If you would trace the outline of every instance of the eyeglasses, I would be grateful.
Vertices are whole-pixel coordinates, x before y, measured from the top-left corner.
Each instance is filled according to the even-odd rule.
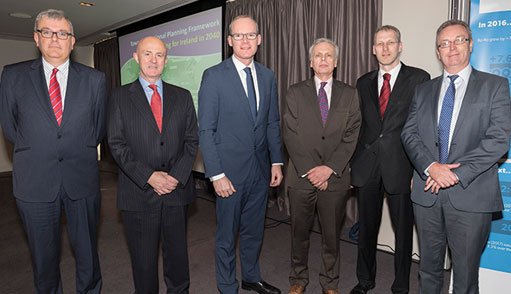
[[[232,35],[230,36],[235,40],[239,41],[244,39],[245,37],[249,40],[254,40],[256,39],[258,34],[256,33],[249,33],[243,34],[239,33],[230,34]]]
[[[50,30],[36,30],[36,32],[40,33],[43,38],[53,38],[53,35],[56,35],[57,38],[61,40],[66,40],[71,36],[73,36],[73,34],[66,32],[62,31],[56,32],[54,32]]]
[[[470,38],[469,38],[461,36],[459,37],[458,37],[453,41],[445,40],[440,42],[437,46],[437,48],[446,48],[451,47],[452,43],[453,44],[456,46],[461,45],[470,40]]]

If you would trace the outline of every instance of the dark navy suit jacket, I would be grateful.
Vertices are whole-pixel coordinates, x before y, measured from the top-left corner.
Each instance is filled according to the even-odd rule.
[[[231,57],[218,64],[208,69],[204,72],[199,93],[199,140],[206,171],[205,176],[209,177],[224,173],[234,185],[248,181],[251,167],[259,165],[265,179],[270,180],[271,163],[282,163],[277,87],[273,72],[259,63],[255,62],[260,101],[256,121],[252,118],[247,97]]]
[[[86,66],[70,61],[62,124],[58,125],[51,106],[41,58],[33,60],[6,66],[3,71],[0,93],[2,129],[6,138],[14,144],[13,171],[14,197],[29,202],[50,202],[56,199],[60,188],[63,187],[71,199],[78,199],[99,195],[99,181],[97,155],[97,146],[103,137],[105,132],[106,91],[104,74]]]

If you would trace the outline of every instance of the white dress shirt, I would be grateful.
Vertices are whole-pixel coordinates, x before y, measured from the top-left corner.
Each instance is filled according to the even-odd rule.
[[[58,70],[56,74],[57,81],[59,84],[61,96],[62,112],[64,111],[66,93],[69,68],[69,58],[64,63],[57,67]],[[49,63],[43,58],[42,59],[46,83],[49,90],[51,76],[53,71],[55,67]]]
[[[381,89],[383,85],[384,80],[383,76],[385,73],[389,73],[391,75],[390,82],[389,80],[391,91],[393,90],[393,87],[397,79],[399,73],[402,66],[400,62],[399,64],[392,69],[390,71],[386,72],[380,69],[379,68],[378,75],[378,96],[380,95]]]
[[[246,80],[247,76],[246,72],[243,70],[248,66],[251,70],[253,83],[254,83],[254,88],[256,96],[256,108],[258,111],[259,107],[259,101],[260,101],[258,85],[257,76],[255,66],[253,61],[247,66],[238,60],[238,59],[233,56],[232,55],[232,59],[237,71],[245,91],[245,93],[248,98],[247,85]]]
[[[331,77],[326,81],[327,83],[324,88],[325,92],[326,92],[328,104],[328,108],[330,109],[331,98],[332,86],[333,81],[333,77]],[[316,76],[314,76],[314,80],[316,88],[316,92],[319,97],[319,90],[321,86],[322,81]]]

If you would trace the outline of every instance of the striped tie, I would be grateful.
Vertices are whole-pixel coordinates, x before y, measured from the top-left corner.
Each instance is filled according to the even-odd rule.
[[[148,86],[153,90],[153,93],[151,97],[150,106],[152,111],[159,130],[161,134],[162,128],[162,106],[161,97],[158,91],[157,92],[157,87],[154,83]]]
[[[56,75],[58,69],[54,68],[51,75],[50,79],[49,94],[51,103],[58,125],[60,126],[62,119],[62,99],[60,90],[60,86],[57,80]]]
[[[384,114],[387,106],[391,91],[390,82],[391,75],[389,73],[385,73],[383,76],[384,81],[380,92],[379,102],[381,118],[383,119]]]

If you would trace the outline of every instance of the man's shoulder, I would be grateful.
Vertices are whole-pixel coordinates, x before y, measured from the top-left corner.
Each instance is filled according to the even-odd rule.
[[[418,77],[430,79],[430,74],[424,70],[420,68],[415,67],[402,64],[401,72],[411,76],[418,76]]]
[[[105,75],[104,73],[98,70],[91,67],[78,62],[76,62],[72,60],[70,60],[70,67],[72,67],[76,70],[80,72],[82,72],[87,75],[97,76],[100,77]]]
[[[368,72],[359,77],[357,81],[357,84],[364,83],[366,83],[376,78],[377,77],[378,69],[376,69]]]
[[[342,89],[356,90],[356,88],[344,82],[334,79],[333,80],[333,85],[334,87],[338,87]]]
[[[163,88],[164,88],[164,92],[167,91],[171,91],[175,94],[181,95],[185,95],[190,94],[190,91],[182,87],[172,84],[164,82],[162,82]]]
[[[257,71],[262,71],[260,72],[264,75],[274,75],[273,71],[264,65],[256,61],[254,61],[255,66]]]
[[[493,74],[477,70],[474,68],[473,67],[471,75],[476,79],[483,81],[488,81],[500,83],[498,82],[506,82],[507,80],[506,78]]]
[[[27,71],[31,69],[35,66],[37,66],[38,60],[39,59],[31,59],[33,60],[28,60],[15,63],[4,66],[3,70],[3,74],[9,74],[22,73]],[[40,59],[39,60],[39,64],[41,64]]]

